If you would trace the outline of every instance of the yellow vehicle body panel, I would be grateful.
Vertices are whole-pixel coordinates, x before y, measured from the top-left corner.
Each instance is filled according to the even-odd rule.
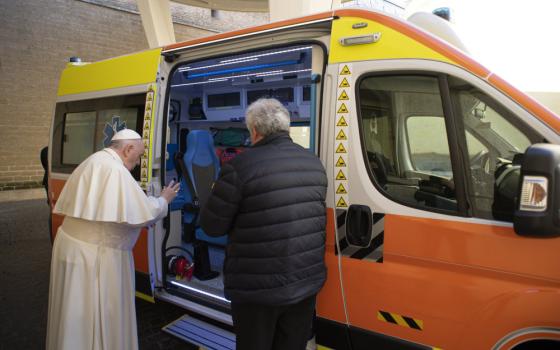
[[[58,96],[99,91],[143,84],[153,83],[156,79],[161,57],[161,48],[155,49],[109,59],[93,63],[75,64],[68,64],[68,66],[62,73],[58,91]]]
[[[455,63],[448,58],[417,41],[396,30],[377,22],[363,18],[353,17],[342,17],[333,21],[330,51],[329,56],[329,63],[335,63],[379,59],[406,59],[406,58],[435,60],[455,64]],[[375,43],[346,46],[341,45],[339,40],[343,38],[374,34],[372,33],[381,33],[380,40]],[[360,24],[361,28],[355,29],[351,27],[356,24]]]

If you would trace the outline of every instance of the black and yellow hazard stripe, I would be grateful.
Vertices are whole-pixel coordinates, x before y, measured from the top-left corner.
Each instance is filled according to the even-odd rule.
[[[382,231],[374,237],[371,241],[369,246],[365,248],[362,248],[350,255],[351,258],[358,259],[363,259],[365,258],[383,245],[384,239],[384,232]],[[383,256],[382,256],[377,259],[376,258],[376,262],[383,262]]]
[[[422,331],[424,327],[423,320],[415,319],[411,317],[401,315],[380,310],[379,310],[377,314],[377,318],[381,321],[395,324],[401,326],[413,329]]]
[[[339,240],[339,244],[335,246],[335,255],[339,255],[339,246],[342,253],[344,250],[348,245],[348,244],[345,237],[345,223],[347,212],[347,210],[343,209],[337,209],[336,212],[336,226],[338,233]]]
[[[337,216],[336,221],[338,236],[338,244],[335,248],[335,255],[340,253],[343,255],[353,259],[368,260],[379,263],[383,263],[383,253],[384,235],[383,224],[379,225],[374,228],[374,235],[369,245],[364,248],[351,247],[346,238],[346,230],[345,223],[348,210],[338,209],[336,211]],[[384,218],[385,214],[381,213],[374,213],[372,217],[372,223],[375,225]]]

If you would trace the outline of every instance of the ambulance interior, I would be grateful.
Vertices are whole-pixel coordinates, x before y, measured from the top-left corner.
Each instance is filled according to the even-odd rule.
[[[320,73],[322,69],[322,56],[319,65],[314,67],[312,56],[318,50],[310,45],[299,45],[251,52],[193,62],[179,63],[171,73],[168,112],[168,140],[165,165],[165,175],[166,183],[174,179],[181,181],[181,188],[177,197],[170,205],[170,226],[162,244],[162,257],[165,286],[169,292],[200,303],[227,310],[230,305],[223,292],[223,266],[227,236],[210,237],[198,226],[199,211],[204,205],[210,193],[213,182],[217,179],[221,166],[250,147],[250,139],[244,118],[247,107],[261,97],[274,97],[283,103],[290,113],[291,123],[290,134],[294,141],[313,151],[314,108],[315,100],[312,79],[315,72]],[[189,269],[190,263],[194,263],[193,269]]]

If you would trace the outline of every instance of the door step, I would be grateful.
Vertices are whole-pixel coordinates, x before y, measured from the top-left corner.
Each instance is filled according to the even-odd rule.
[[[233,333],[187,315],[185,315],[166,326],[162,328],[163,331],[184,340],[189,343],[211,350],[234,350],[236,347],[235,335]]]

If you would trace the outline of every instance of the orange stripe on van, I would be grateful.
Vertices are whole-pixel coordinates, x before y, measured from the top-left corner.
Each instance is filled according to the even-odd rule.
[[[406,22],[378,13],[362,10],[350,9],[338,10],[334,12],[335,16],[346,17],[358,17],[372,20],[384,25],[392,28],[404,34],[455,62],[461,66],[469,70],[480,77],[485,78],[490,74],[489,70],[459,50],[448,44],[444,41],[430,34],[416,28]]]
[[[492,74],[488,79],[490,83],[513,99],[528,111],[536,116],[557,132],[560,132],[560,117],[542,105],[531,97],[525,94],[495,74]]]
[[[517,235],[511,226],[505,226],[463,222],[459,221],[396,215],[385,215],[385,262],[397,259],[415,259],[414,264],[420,264],[424,261],[443,263],[449,266],[467,266],[478,270],[477,274],[489,274],[493,276],[498,272],[511,274],[510,279],[514,275],[560,282],[560,257],[556,242],[560,238],[544,239],[533,237],[522,237]],[[532,256],[530,261],[525,260]]]

